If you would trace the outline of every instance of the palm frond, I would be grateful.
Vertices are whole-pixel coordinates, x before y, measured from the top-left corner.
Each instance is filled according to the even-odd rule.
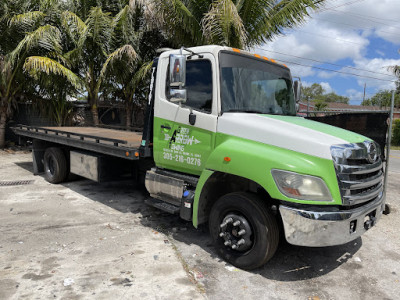
[[[114,28],[119,25],[122,25],[128,22],[129,21],[130,13],[132,12],[132,8],[130,5],[126,5],[122,10],[120,10],[118,14],[113,18],[112,23],[113,28]]]
[[[116,44],[126,44],[128,43],[132,44],[136,44],[139,36],[138,32],[136,32],[134,27],[135,17],[135,10],[137,8],[127,5],[122,9],[121,9],[117,15],[112,19],[113,39]]]
[[[149,61],[144,63],[143,64],[135,74],[132,79],[132,83],[136,86],[147,77],[150,73],[152,69],[153,63],[153,61]]]
[[[23,67],[25,71],[27,71],[31,76],[35,76],[35,74],[40,72],[45,73],[48,75],[53,74],[62,76],[68,80],[74,87],[78,89],[82,88],[82,83],[80,79],[77,75],[67,68],[58,62],[52,59],[47,57],[32,56],[27,58]]]
[[[102,68],[100,75],[101,78],[103,78],[109,67],[112,66],[114,62],[119,61],[120,61],[125,58],[124,62],[126,63],[126,71],[132,71],[134,63],[135,62],[137,58],[137,54],[133,47],[130,45],[124,45],[116,50],[108,56],[108,57]],[[125,70],[120,70],[121,73]]]
[[[41,20],[45,17],[45,14],[41,11],[30,11],[32,12],[28,12],[21,14],[15,15],[10,19],[9,24],[12,26],[20,26],[23,30],[27,30],[31,29],[33,25],[37,22]]]
[[[190,1],[180,0],[150,0],[154,11],[154,15],[160,27],[168,34],[171,39],[179,40],[188,46],[198,45],[204,43],[203,39],[200,21],[193,15],[189,7]]]
[[[73,40],[75,44],[77,44],[79,39],[87,28],[86,24],[74,13],[69,11],[64,11],[61,16],[61,24],[68,34]]]
[[[22,51],[28,52],[30,50],[35,47],[39,47],[49,51],[61,52],[61,33],[58,28],[50,25],[44,25],[32,32],[27,34],[24,38],[10,54],[10,61],[15,62],[20,55]]]
[[[243,22],[238,12],[235,4],[230,0],[220,0],[212,3],[211,8],[207,14],[206,13],[202,21],[203,34],[204,34],[208,43],[215,44],[226,45],[234,47],[242,48],[246,45],[247,35]]]
[[[87,37],[90,37],[94,42],[102,51],[103,53],[107,53],[109,49],[113,31],[112,24],[112,19],[110,13],[102,11],[101,7],[93,7],[90,11],[89,16],[86,21],[86,29],[83,34],[83,39],[81,39],[80,45],[83,44]]]
[[[68,63],[66,64],[73,66],[80,62],[81,54],[81,49],[77,48],[74,49],[64,54],[63,55],[63,56]]]
[[[260,43],[271,39],[273,35],[281,34],[283,30],[288,28],[292,28],[304,23],[309,15],[309,11],[317,9],[324,5],[324,1],[316,0],[282,0],[275,5],[268,14],[268,18],[265,19],[264,26],[262,26],[264,33],[261,37],[263,37],[256,42]]]
[[[392,66],[389,66],[388,69],[391,73],[392,72],[395,76],[400,78],[400,66],[396,65]]]

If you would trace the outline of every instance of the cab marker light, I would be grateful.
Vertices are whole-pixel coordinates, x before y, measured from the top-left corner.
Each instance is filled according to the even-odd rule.
[[[232,48],[233,51],[238,53],[242,52],[240,50],[236,48]]]

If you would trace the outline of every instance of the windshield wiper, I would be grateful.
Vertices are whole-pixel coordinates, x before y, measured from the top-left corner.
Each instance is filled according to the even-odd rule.
[[[242,109],[231,109],[224,112],[236,112],[251,113],[258,113],[263,114],[264,112],[258,110]]]

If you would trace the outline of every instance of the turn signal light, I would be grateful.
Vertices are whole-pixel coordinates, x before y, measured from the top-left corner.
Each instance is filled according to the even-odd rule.
[[[229,157],[224,157],[224,161],[229,162],[231,161],[231,158]]]

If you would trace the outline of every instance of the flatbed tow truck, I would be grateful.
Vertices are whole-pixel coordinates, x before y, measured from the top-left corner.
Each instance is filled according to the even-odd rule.
[[[266,263],[276,252],[280,238],[285,238],[290,244],[312,247],[339,245],[356,239],[376,224],[382,214],[385,204],[383,155],[378,144],[365,136],[296,116],[296,104],[300,96],[300,82],[293,82],[289,69],[273,60],[237,49],[218,46],[202,46],[188,49],[184,48],[162,52],[153,62],[149,97],[143,132],[132,132],[90,127],[41,127],[18,126],[13,129],[15,133],[33,141],[33,162],[35,174],[43,173],[50,183],[64,182],[70,173],[101,182],[124,172],[132,172],[144,180],[151,198],[147,203],[192,222],[195,227],[207,222],[218,253],[228,262],[242,269],[254,269]]]

